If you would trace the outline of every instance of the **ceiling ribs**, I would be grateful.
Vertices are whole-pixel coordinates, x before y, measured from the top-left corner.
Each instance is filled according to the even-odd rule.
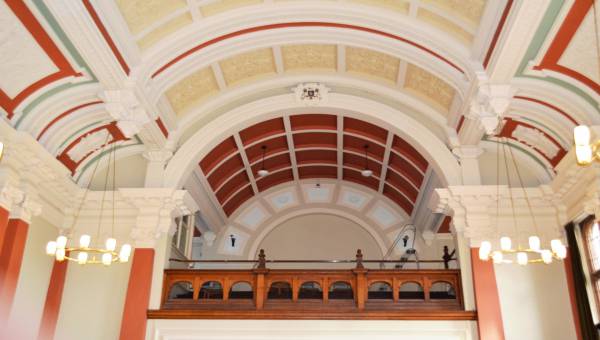
[[[384,158],[382,163],[382,167],[378,192],[382,194],[384,186],[387,178],[387,173],[389,165],[389,161],[391,150],[391,148],[394,136],[391,132],[388,131],[388,134],[385,149]]]

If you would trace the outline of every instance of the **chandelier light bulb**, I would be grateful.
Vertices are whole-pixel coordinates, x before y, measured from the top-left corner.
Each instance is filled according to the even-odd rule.
[[[544,263],[549,264],[551,263],[553,258],[552,256],[552,252],[549,250],[542,250],[541,253],[541,257]]]
[[[88,257],[88,253],[86,252],[79,252],[78,254],[77,261],[79,262],[77,263],[82,265],[87,263]]]
[[[588,164],[592,162],[593,155],[592,148],[591,146],[587,145],[581,146],[577,145],[575,148],[576,157],[579,164]]]
[[[79,244],[81,248],[89,248],[91,242],[91,238],[90,235],[85,234],[80,237],[80,239]]]
[[[567,256],[567,250],[566,246],[562,245],[561,245],[556,253],[556,256],[560,259],[562,260],[566,258]]]
[[[507,251],[511,249],[512,245],[511,239],[510,238],[505,236],[500,239],[500,246],[503,251]]]
[[[539,237],[537,236],[530,236],[528,240],[529,242],[529,247],[531,250],[538,251],[540,250],[541,242]]]
[[[65,260],[65,249],[63,248],[57,248],[55,253],[56,259],[57,261],[61,262]]]
[[[268,176],[270,172],[268,170],[264,169],[259,169],[257,173],[258,173],[259,177],[264,177]]]
[[[583,125],[580,125],[574,128],[574,135],[575,145],[578,146],[589,146],[591,133],[590,135],[590,130],[587,126]]]
[[[562,243],[560,239],[552,239],[550,243],[552,252],[556,254],[558,253],[562,245]]]
[[[108,238],[106,241],[106,250],[113,252],[116,248],[117,242],[115,238]]]
[[[488,260],[491,249],[491,243],[488,241],[484,241],[482,242],[481,242],[479,250],[479,258],[484,261]]]
[[[501,264],[503,261],[503,255],[500,251],[496,251],[492,253],[492,259],[495,264]]]
[[[52,256],[54,256],[56,253],[57,249],[57,245],[55,241],[49,241],[46,246],[46,254]]]
[[[108,253],[104,253],[102,256],[102,264],[106,266],[107,266],[111,265],[112,261],[112,254]]]
[[[517,263],[522,266],[527,265],[528,261],[528,258],[527,253],[523,252],[518,252],[517,255]]]
[[[131,245],[127,244],[123,244],[123,246],[122,246],[119,254],[119,258],[120,262],[127,262],[130,256],[131,252]]]
[[[364,177],[371,177],[373,173],[373,171],[369,169],[365,169],[361,171],[361,175]]]
[[[57,237],[56,241],[57,249],[63,249],[66,247],[67,241],[67,237],[63,235],[61,235]]]

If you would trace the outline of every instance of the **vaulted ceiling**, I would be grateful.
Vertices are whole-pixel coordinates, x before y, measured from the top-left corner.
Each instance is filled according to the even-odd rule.
[[[266,101],[285,98],[293,103],[292,89],[300,83],[321,82],[341,101],[346,98],[362,99],[389,107],[431,133],[449,151],[475,145],[492,154],[499,137],[506,137],[520,158],[543,181],[553,177],[556,166],[571,148],[571,129],[578,124],[598,125],[600,82],[592,0],[536,2],[532,1],[368,0],[299,1],[239,0],[140,0],[24,1],[8,0],[0,3],[0,114],[7,123],[37,140],[82,183],[90,174],[90,165],[106,156],[101,145],[116,143],[118,160],[140,159],[143,152],[162,150],[175,155],[165,164],[167,174],[182,173],[176,181],[166,176],[163,185],[181,184],[196,170],[204,177],[202,188],[226,217],[250,198],[278,183],[309,178],[333,178],[343,181],[354,181],[386,196],[407,214],[418,205],[417,199],[426,169],[443,167],[428,151],[424,136],[398,133],[401,123],[379,124],[398,115],[381,116],[377,122],[367,118],[366,109],[364,118],[327,105],[310,110],[270,112]],[[482,103],[482,89],[489,85],[507,86],[502,125],[496,135],[485,136],[473,121],[473,108]],[[242,125],[231,123],[231,128],[194,147],[200,150],[181,167],[186,156],[177,153],[189,143],[197,143],[200,134],[241,106],[253,106],[258,117]],[[256,153],[264,143],[268,148],[268,166],[273,168],[271,178],[255,179]],[[363,145],[369,143],[375,176],[366,180],[358,175]],[[141,175],[146,169],[133,169]]]

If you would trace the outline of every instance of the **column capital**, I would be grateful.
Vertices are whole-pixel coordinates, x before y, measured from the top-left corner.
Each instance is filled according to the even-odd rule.
[[[136,247],[152,248],[156,246],[157,241],[163,234],[170,234],[174,232],[173,223],[173,219],[179,216],[191,214],[197,211],[198,207],[190,195],[186,190],[177,190],[165,188],[144,188],[142,189],[119,189],[120,194],[126,201],[137,209],[137,213],[135,225],[131,232],[131,236],[134,240]]]
[[[475,93],[471,99],[468,112],[466,118],[478,121],[481,128],[483,128],[486,134],[493,134],[500,123],[501,119],[508,107],[516,90],[508,84],[495,84],[490,82],[487,75],[484,71],[476,72],[477,82],[477,88]]]
[[[140,132],[143,126],[144,125],[150,122],[149,116],[137,97],[134,90],[129,88],[103,91],[98,95],[105,101],[105,107],[109,114],[117,121],[117,125],[126,137],[129,138]]]
[[[40,202],[35,198],[31,197],[25,194],[22,201],[14,205],[10,211],[10,219],[19,219],[29,224],[31,223],[32,217],[39,215],[42,211],[42,206]]]

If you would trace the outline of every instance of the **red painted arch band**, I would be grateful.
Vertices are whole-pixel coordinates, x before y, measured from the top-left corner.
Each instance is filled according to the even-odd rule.
[[[327,27],[348,29],[366,32],[386,37],[406,43],[419,49],[439,59],[453,68],[464,74],[464,70],[435,51],[408,39],[403,37],[382,31],[365,27],[347,24],[324,22],[290,22],[286,23],[280,23],[253,27],[226,34],[215,38],[198,45],[190,49],[176,57],[161,67],[153,73],[151,77],[154,78],[172,66],[190,55],[218,42],[239,36],[255,32],[261,31],[295,27]]]
[[[46,125],[38,135],[36,139],[39,141],[42,136],[46,133],[48,129],[58,122],[60,120],[74,112],[80,109],[97,104],[99,104],[103,102],[101,101],[93,101],[95,102],[91,102],[79,105],[68,110],[62,113],[55,118],[48,124]]]

